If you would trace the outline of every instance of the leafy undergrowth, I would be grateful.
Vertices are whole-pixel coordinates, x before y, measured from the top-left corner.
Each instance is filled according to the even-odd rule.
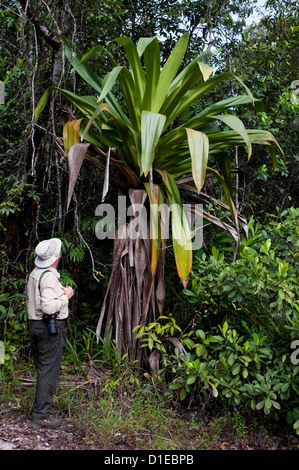
[[[266,426],[255,419],[247,420],[238,413],[216,413],[199,408],[186,409],[176,404],[166,403],[156,389],[149,387],[145,389],[114,391],[101,388],[98,381],[63,374],[60,379],[54,406],[54,414],[64,417],[62,426],[54,430],[49,430],[32,428],[30,424],[30,410],[34,396],[34,378],[31,374],[10,382],[2,382],[0,396],[0,449],[29,450],[113,450],[118,451],[135,450],[169,451],[198,450],[299,450],[299,438],[287,429]]]

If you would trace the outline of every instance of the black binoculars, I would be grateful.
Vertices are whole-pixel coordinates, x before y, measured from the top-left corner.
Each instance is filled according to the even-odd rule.
[[[56,318],[58,316],[59,312],[58,313],[50,314],[44,314],[43,317],[44,322],[46,322],[48,327],[48,331],[49,335],[53,336],[57,335],[58,331],[57,327]]]

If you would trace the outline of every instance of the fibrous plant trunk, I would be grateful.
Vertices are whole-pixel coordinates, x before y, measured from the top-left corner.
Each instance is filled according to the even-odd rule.
[[[114,241],[112,270],[109,283],[103,303],[96,331],[97,336],[102,338],[108,344],[115,341],[116,350],[127,356],[130,361],[137,361],[138,367],[149,362],[146,349],[141,347],[141,338],[137,339],[134,330],[138,325],[147,325],[161,315],[163,311],[165,296],[164,274],[165,260],[165,240],[161,240],[157,269],[152,273],[151,264],[151,257],[152,241],[150,235],[150,222],[148,218],[147,222],[146,233],[136,226],[136,238],[130,231],[130,222],[119,227],[116,232]],[[129,200],[134,208],[135,204],[144,206],[148,193],[144,190],[129,190]]]

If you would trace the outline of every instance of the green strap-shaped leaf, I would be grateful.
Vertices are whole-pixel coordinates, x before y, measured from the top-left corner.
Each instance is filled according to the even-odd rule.
[[[124,123],[120,116],[116,116],[113,118],[113,122],[117,128],[118,132],[121,142],[118,146],[119,153],[119,157],[133,170],[138,174],[140,171],[140,165],[138,159],[137,151],[135,143],[136,142],[135,135],[134,131]]]
[[[81,141],[84,139],[90,127],[93,123],[99,114],[105,111],[111,114],[112,114],[110,110],[108,105],[105,103],[100,103],[97,107],[93,114],[89,120],[81,136]]]
[[[143,53],[145,66],[146,76],[146,82],[144,95],[142,103],[142,109],[145,110],[152,111],[152,104],[160,75],[160,49],[158,39],[154,38],[155,39],[148,43]]]
[[[171,206],[172,230],[173,240],[173,246],[178,274],[185,289],[187,285],[192,266],[192,249],[191,232],[189,223],[180,199],[179,190],[173,177],[165,172],[159,172],[162,176],[166,190],[167,196]]]
[[[207,124],[213,120],[217,120],[218,113],[223,112],[230,108],[238,105],[247,103],[251,101],[250,97],[241,95],[239,96],[223,100],[206,108],[181,126],[177,127],[161,138],[158,147],[159,155],[163,155],[166,150],[183,142],[186,136],[185,132],[185,128],[189,128],[197,130],[200,130],[202,126]],[[165,124],[165,128],[169,125],[171,120],[179,115],[187,105],[193,102],[193,97],[188,104],[187,99],[189,102],[189,93],[181,104],[167,120]],[[200,85],[190,92],[191,94],[201,87],[206,87],[213,81],[215,85],[219,77],[215,77]],[[239,143],[245,140],[239,140]]]
[[[167,114],[167,118],[166,127],[172,122],[194,103],[205,94],[215,88],[223,81],[228,79],[232,77],[232,74],[228,72],[212,78],[200,84],[193,88],[191,87],[189,79],[185,85],[184,81],[181,85],[181,90],[179,89],[175,92],[174,92],[166,99],[165,104],[161,109],[161,112]],[[202,78],[202,74],[199,70],[198,75]],[[184,95],[180,92],[184,90]],[[188,79],[187,75],[185,79]]]
[[[89,65],[85,62],[81,62],[83,57],[79,50],[73,45],[72,41],[67,38],[64,38],[64,42],[66,54],[67,57],[70,62],[79,75],[93,88],[98,92],[96,93],[101,93],[102,89],[102,82],[99,76],[94,72],[92,70]]]
[[[121,72],[118,77],[119,83],[124,95],[125,101],[130,119],[129,124],[136,132],[140,132],[141,120],[141,113],[140,108],[137,104],[138,102],[136,85],[135,84],[132,76],[127,68],[124,66]]]
[[[66,56],[76,71],[83,79],[87,83],[98,93],[101,94],[102,90],[102,82],[100,78],[91,68],[86,62],[81,63],[83,57],[80,51],[73,45],[72,41],[64,37],[63,39],[65,47]],[[114,114],[120,114],[125,121],[127,118],[121,107],[111,92],[110,91],[106,97],[106,101],[109,105],[111,110]]]
[[[144,38],[140,38],[137,44],[137,51],[140,58],[144,53],[147,47],[153,42],[157,41],[157,38],[155,37],[148,37],[150,38],[145,37]]]
[[[41,113],[45,107],[48,101],[51,94],[54,90],[57,90],[57,87],[51,86],[50,87],[46,89],[39,101],[35,109],[34,116],[35,123],[37,121]]]
[[[190,88],[191,88],[203,78],[202,71],[202,66],[201,57],[203,56],[198,56],[185,66],[181,72],[175,77],[170,86],[168,92],[169,96],[176,88],[181,88],[182,84],[187,80],[185,79],[191,75],[192,75],[194,80],[193,84],[194,85],[190,84]],[[193,74],[194,70],[198,74],[196,75]],[[211,69],[211,74],[212,72],[212,67]],[[199,67],[199,72],[198,70]]]
[[[186,67],[172,83],[170,87],[166,98],[160,110],[160,112],[167,115],[167,122],[170,123],[180,114],[190,107],[190,105],[202,95],[217,85],[218,82],[228,77],[228,74],[224,74],[209,80],[205,83],[200,84],[200,89],[197,88],[198,85],[204,78],[201,68],[201,63],[197,61],[193,61]],[[217,82],[215,84],[215,78],[217,78]],[[191,89],[192,94],[189,93]],[[182,102],[182,107],[180,106]]]
[[[96,108],[97,104],[97,100],[95,96],[79,96],[67,90],[58,88],[54,86],[49,86],[45,91],[39,101],[35,109],[35,121],[37,121],[39,117],[46,105],[49,99],[52,92],[57,91],[67,97],[71,103],[72,103],[86,116],[91,116]]]
[[[117,64],[113,57],[112,56],[108,51],[106,48],[101,45],[96,45],[98,46],[95,46],[86,52],[82,57],[78,65],[80,65],[86,62],[91,58],[95,56],[98,52],[104,52],[107,57],[109,58],[112,65],[116,66]]]
[[[185,125],[187,127],[196,128],[196,123],[198,119],[202,120],[203,117],[212,117],[219,114],[227,111],[231,108],[235,108],[237,106],[251,102],[251,98],[246,95],[240,95],[238,96],[232,97],[225,99],[206,107],[206,108],[195,116],[190,119]],[[205,83],[207,84],[218,77],[214,77]]]
[[[164,125],[166,118],[164,115],[154,113],[147,111],[143,111],[141,117],[141,159],[140,164],[142,172],[147,175],[151,168],[154,160],[156,146],[163,130]]]
[[[150,203],[150,218],[151,238],[152,242],[151,263],[151,271],[152,277],[155,275],[157,268],[159,257],[161,242],[161,206],[164,201],[164,195],[162,189],[159,185],[155,184],[151,185],[148,183],[143,183],[147,191]]]
[[[124,49],[125,49],[127,58],[128,58],[136,86],[139,103],[141,104],[143,98],[145,86],[145,77],[143,68],[138,53],[137,48],[131,38],[125,37],[120,37],[113,40],[116,42],[118,42],[123,45]]]
[[[159,80],[155,94],[152,107],[152,112],[159,112],[160,109],[164,101],[170,86],[181,64],[187,48],[189,39],[188,33],[184,33],[179,39],[177,43],[169,57],[166,62],[160,74]]]
[[[209,152],[209,140],[206,134],[192,129],[186,129],[191,157],[192,167],[192,173],[195,184],[199,193],[205,182],[206,169],[207,165]]]
[[[249,160],[252,152],[252,149],[251,142],[246,129],[243,123],[237,116],[232,115],[228,115],[224,114],[226,115],[215,115],[214,114],[213,119],[220,120],[237,132],[244,140],[247,146],[248,152],[248,158]]]
[[[91,117],[95,110],[97,106],[97,100],[96,96],[79,96],[73,93],[68,91],[69,90],[60,89],[59,92],[68,99],[71,103],[75,105],[78,110],[85,116],[89,118],[90,117]]]
[[[241,104],[247,103],[251,101],[250,97],[244,95],[234,97],[222,100],[203,109],[201,112],[194,116],[187,122],[185,124],[186,127],[198,129],[198,128],[205,119],[208,123],[208,118],[213,118],[214,115],[226,112],[228,110]],[[215,87],[221,82],[225,75],[229,78],[229,74],[224,74],[223,75],[221,80],[218,76],[213,78],[202,84],[190,91],[182,101],[179,108],[177,108],[173,114],[169,119],[173,119],[177,117],[185,108],[194,102],[199,98],[206,92],[211,90]]]
[[[110,91],[116,81],[119,74],[123,68],[122,66],[117,66],[112,69],[112,71],[108,73],[103,81],[103,88],[101,93],[98,99],[100,101],[102,101]]]

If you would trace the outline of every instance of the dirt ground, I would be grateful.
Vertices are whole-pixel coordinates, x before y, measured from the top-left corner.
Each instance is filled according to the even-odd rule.
[[[71,419],[65,419],[61,427],[53,430],[32,427],[29,419],[18,410],[6,410],[2,409],[0,412],[0,450],[77,450],[81,451],[94,450],[105,450],[100,441],[87,442],[80,436]],[[232,434],[228,431],[220,436],[218,441],[211,439],[211,450],[284,450],[288,451],[299,450],[299,439],[294,435],[271,436],[267,434],[241,437]],[[118,444],[114,443],[110,450],[117,451],[140,450],[134,449],[133,445],[120,438]]]
[[[126,431],[113,435],[111,443],[107,438],[104,443],[95,435],[91,437],[85,435],[87,431],[78,428],[75,419],[69,418],[64,419],[61,427],[54,430],[32,427],[29,417],[19,405],[18,400],[7,403],[0,403],[0,450],[68,450],[88,451],[92,450],[120,452],[129,451],[152,450],[150,440],[144,443],[144,449],[140,448],[140,440],[136,434],[126,435]],[[213,427],[212,417],[194,428],[191,423],[192,418],[190,410],[181,410],[180,414],[176,412],[176,418],[185,432],[180,432],[180,439],[179,444],[181,449],[197,451],[206,449],[215,451],[222,450],[277,450],[288,451],[299,450],[299,438],[291,428],[287,430],[279,428],[272,434],[264,428],[256,428],[251,431],[242,435],[235,431],[228,418],[226,428],[220,430]],[[23,378],[22,383],[32,386],[34,380],[30,377]],[[175,432],[177,421],[173,421],[175,427],[173,432]],[[151,438],[151,429],[148,434]],[[89,401],[88,394],[85,398]]]
[[[80,442],[76,436],[75,431],[71,422],[67,420],[64,421],[61,427],[54,430],[45,429],[32,427],[29,418],[19,413],[3,412],[0,416],[0,450],[69,450],[73,449],[84,450],[90,448],[84,442]]]

